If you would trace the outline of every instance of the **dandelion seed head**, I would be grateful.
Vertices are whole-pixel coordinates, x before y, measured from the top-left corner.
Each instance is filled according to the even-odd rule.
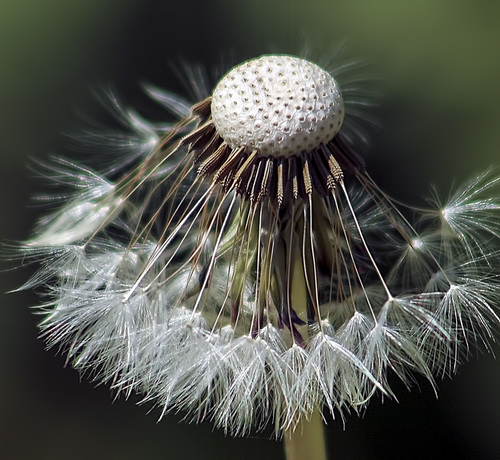
[[[193,421],[209,420],[229,433],[240,435],[272,424],[278,435],[323,405],[334,415],[352,409],[358,413],[375,394],[392,396],[389,373],[410,386],[419,373],[434,387],[435,376],[452,374],[476,343],[488,349],[500,324],[499,193],[500,180],[489,173],[478,176],[451,195],[446,205],[434,209],[405,211],[376,185],[356,151],[356,136],[345,122],[341,89],[326,71],[300,58],[278,55],[256,58],[234,68],[219,81],[212,94],[199,94],[205,83],[196,85],[194,104],[157,88],[147,88],[151,96],[180,121],[174,124],[150,123],[132,110],[119,108],[123,123],[131,132],[105,135],[100,131],[94,144],[104,144],[110,157],[113,145],[116,159],[96,171],[61,159],[52,169],[56,183],[70,189],[61,207],[40,222],[33,237],[22,245],[20,257],[39,261],[40,269],[23,288],[44,287],[47,301],[39,308],[47,314],[40,327],[48,344],[64,350],[73,366],[128,396],[133,391],[143,395],[144,401],[159,405],[161,414],[181,409]],[[353,83],[345,93],[347,115],[358,115]]]
[[[330,74],[311,62],[291,56],[276,55],[262,57],[248,61],[234,68],[220,80],[213,92],[211,109],[214,124],[219,134],[230,147],[235,148],[242,146],[259,150],[261,156],[292,156],[303,152],[307,152],[332,139],[340,129],[344,116],[344,105],[338,85]]]

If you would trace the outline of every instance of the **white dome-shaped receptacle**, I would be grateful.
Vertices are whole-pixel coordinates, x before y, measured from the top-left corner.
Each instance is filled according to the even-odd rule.
[[[333,138],[339,132],[344,116],[344,104],[338,85],[330,74],[318,66],[306,60],[286,55],[267,55],[246,62],[234,68],[223,77],[217,85],[212,95],[211,110],[214,125],[218,133],[227,144],[233,148],[244,146],[251,150],[257,149],[262,156],[287,157],[310,151]]]

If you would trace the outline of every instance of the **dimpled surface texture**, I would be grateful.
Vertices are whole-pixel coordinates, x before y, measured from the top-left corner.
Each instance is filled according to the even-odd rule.
[[[221,79],[213,92],[211,106],[213,122],[218,133],[231,148],[245,146],[253,150],[257,148],[262,156],[286,157],[309,151],[332,139],[341,127],[344,115],[344,106],[341,94],[336,82],[330,74],[313,63],[296,57],[281,55],[268,55],[248,61],[234,68]]]

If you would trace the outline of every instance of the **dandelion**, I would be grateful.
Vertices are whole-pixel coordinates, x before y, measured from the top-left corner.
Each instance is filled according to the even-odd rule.
[[[435,386],[434,377],[452,374],[477,343],[488,348],[500,319],[497,314],[499,263],[497,249],[500,224],[499,180],[490,172],[480,175],[451,195],[443,205],[435,198],[428,210],[402,207],[375,184],[356,150],[361,137],[355,119],[363,118],[364,90],[355,83],[339,84],[349,66],[329,72],[306,60],[287,55],[266,55],[236,66],[219,81],[212,92],[193,104],[151,86],[148,94],[181,120],[171,124],[154,124],[120,107],[120,118],[130,133],[92,139],[116,146],[118,160],[101,173],[62,159],[53,166],[56,179],[74,190],[63,206],[41,221],[33,237],[23,245],[22,254],[41,262],[41,269],[24,287],[44,286],[46,299],[41,308],[46,315],[40,326],[48,345],[63,349],[72,365],[126,395],[136,392],[165,412],[182,410],[193,421],[209,420],[231,434],[240,435],[272,425],[277,435],[303,429],[302,421],[317,417],[324,407],[334,415],[364,409],[373,395],[393,396],[388,377],[396,376],[409,386],[419,373]]]

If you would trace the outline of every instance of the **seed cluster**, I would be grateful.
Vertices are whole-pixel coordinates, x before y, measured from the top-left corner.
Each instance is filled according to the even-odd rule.
[[[337,84],[330,74],[311,62],[291,56],[275,55],[257,58],[234,68],[219,82],[213,93],[211,107],[213,122],[218,133],[231,148],[246,147],[251,150],[258,150],[261,156],[281,156],[288,157],[307,152],[332,139],[341,127],[344,116],[344,104]]]
[[[221,80],[214,93],[189,108],[185,100],[155,88],[148,91],[161,105],[181,118],[173,124],[147,121],[131,109],[120,108],[118,121],[129,130],[86,136],[95,152],[109,151],[110,157],[98,170],[63,158],[41,169],[59,191],[63,185],[67,202],[41,219],[33,236],[15,251],[23,266],[29,259],[41,267],[21,289],[41,288],[45,294],[38,311],[45,316],[40,326],[48,346],[63,350],[72,366],[128,396],[135,392],[162,408],[161,414],[182,411],[190,421],[210,420],[230,434],[249,434],[269,426],[277,436],[303,427],[300,420],[309,420],[317,411],[361,413],[374,395],[393,396],[392,382],[398,377],[407,387],[425,377],[435,389],[435,376],[454,374],[460,361],[472,354],[475,343],[488,350],[500,323],[500,178],[488,171],[457,189],[442,206],[435,196],[432,209],[409,208],[391,199],[371,178],[357,152],[356,140],[363,136],[347,123],[342,126],[343,102],[334,79],[312,63],[287,56],[265,56],[238,66]],[[347,114],[364,118],[349,109],[370,99],[355,77],[343,87]],[[349,66],[337,69],[346,78]],[[47,202],[61,201],[59,193]]]

